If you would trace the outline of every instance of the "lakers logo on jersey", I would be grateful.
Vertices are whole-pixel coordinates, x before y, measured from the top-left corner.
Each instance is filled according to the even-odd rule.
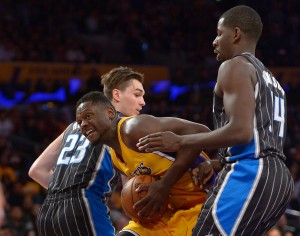
[[[142,175],[140,174],[146,175],[150,175],[151,173],[151,168],[144,166],[144,164],[142,161],[137,168],[131,173],[131,176]]]

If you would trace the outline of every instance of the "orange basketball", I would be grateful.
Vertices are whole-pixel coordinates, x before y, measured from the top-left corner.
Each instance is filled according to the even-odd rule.
[[[123,209],[127,216],[131,218],[134,221],[142,223],[150,223],[157,220],[161,217],[158,213],[156,218],[156,216],[150,219],[144,218],[140,216],[136,215],[139,213],[133,207],[133,205],[145,196],[146,196],[147,192],[148,191],[137,192],[135,191],[141,183],[150,183],[156,181],[156,180],[153,176],[149,175],[137,175],[129,180],[123,187],[121,194],[121,202]]]

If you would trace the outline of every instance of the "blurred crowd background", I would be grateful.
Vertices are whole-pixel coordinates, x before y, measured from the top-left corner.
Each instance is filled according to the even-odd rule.
[[[165,66],[169,72],[169,81],[157,81],[145,87],[146,91],[145,99],[146,105],[143,112],[158,116],[175,116],[202,123],[212,128],[212,90],[219,66],[213,53],[212,42],[216,35],[216,26],[218,18],[226,9],[238,4],[246,4],[256,9],[261,15],[264,25],[264,29],[257,51],[257,56],[269,67],[300,68],[300,2],[296,0],[277,1],[267,0],[253,1],[173,0],[147,1],[143,0],[105,1],[60,0],[59,2],[51,0],[20,0],[16,1],[0,0],[0,66],[4,63],[25,62],[36,63],[45,62],[49,63],[94,64],[108,64],[120,66]],[[45,197],[46,191],[27,176],[29,168],[45,147],[60,134],[75,117],[75,101],[85,93],[91,90],[100,89],[100,74],[92,71],[76,90],[72,92],[67,82],[58,80],[39,80],[35,83],[14,80],[10,78],[0,81],[0,99],[11,99],[21,90],[27,98],[35,92],[54,92],[61,88],[65,88],[67,98],[63,101],[56,100],[24,102],[25,98],[10,106],[0,104],[0,179],[4,187],[7,203],[7,222],[0,230],[0,235],[32,236],[36,235],[35,222],[39,207]],[[299,83],[282,82],[287,95],[288,101],[288,129],[285,150],[287,162],[295,181],[295,192],[288,210],[278,224],[279,228],[296,236],[300,236],[300,110]],[[129,219],[123,214],[120,202],[120,185],[109,203],[111,211],[111,216],[116,228],[120,230]],[[152,79],[145,74],[146,81]],[[279,81],[282,74],[277,74]]]

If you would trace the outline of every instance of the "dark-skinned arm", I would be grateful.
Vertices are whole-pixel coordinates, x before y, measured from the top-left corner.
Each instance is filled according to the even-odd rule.
[[[175,157],[176,161],[172,164],[164,176],[159,180],[155,182],[150,184],[141,185],[136,191],[141,191],[148,188],[148,194],[141,200],[135,204],[135,208],[139,210],[139,214],[145,217],[149,217],[149,218],[157,212],[163,213],[165,209],[165,203],[167,202],[171,189],[174,185],[187,171],[192,165],[199,154],[201,150],[198,148],[193,149],[182,149],[177,152]],[[151,129],[155,129],[163,131],[169,130],[180,135],[184,134],[188,134],[198,132],[208,132],[210,131],[206,126],[193,122],[177,118],[164,117],[158,118],[153,117],[145,122],[141,122],[147,124],[147,132],[151,132]],[[142,125],[138,126],[141,127]],[[148,128],[153,127],[155,128]]]
[[[224,108],[226,115],[228,119],[228,123],[222,127],[210,132],[196,132],[193,134],[177,134],[171,130],[166,132],[162,131],[148,135],[138,140],[137,146],[139,150],[149,152],[157,151],[172,152],[185,148],[192,148],[213,149],[230,147],[236,145],[243,145],[249,143],[253,136],[253,123],[255,108],[255,98],[254,89],[256,81],[255,67],[245,59],[236,57],[233,59],[225,62],[220,66],[218,76],[217,83],[215,87],[215,91],[216,95],[223,98]],[[169,168],[168,172],[172,172]],[[174,161],[177,162],[179,158]]]
[[[207,133],[200,133],[184,135],[179,135],[169,131],[167,132],[157,132],[141,138],[137,144],[138,150],[149,152],[157,151],[168,152],[174,152],[182,148],[195,148],[199,147],[205,149],[213,149],[230,147],[236,145],[243,145],[249,143],[253,136],[253,123],[255,108],[255,98],[254,89],[256,81],[256,71],[252,64],[245,59],[240,57],[236,57],[231,60],[226,61],[220,66],[215,90],[216,95],[223,98],[224,109],[229,122],[222,127]]]

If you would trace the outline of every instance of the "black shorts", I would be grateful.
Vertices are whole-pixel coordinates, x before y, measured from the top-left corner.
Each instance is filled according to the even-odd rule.
[[[39,236],[53,236],[57,235],[62,236],[76,236],[85,235],[83,236],[105,235],[114,236],[114,229],[110,221],[106,205],[98,198],[88,197],[80,195],[71,195],[65,194],[58,196],[48,196],[45,200],[40,209],[38,214],[37,227]]]

